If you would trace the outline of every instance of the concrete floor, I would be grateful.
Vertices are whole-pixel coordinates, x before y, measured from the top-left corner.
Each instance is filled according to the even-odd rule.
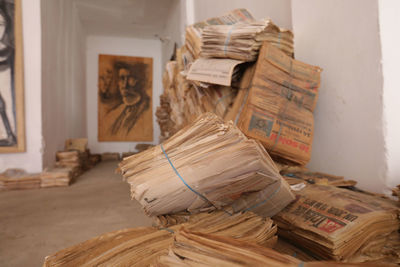
[[[118,162],[112,161],[101,163],[81,176],[69,187],[0,192],[0,266],[42,266],[44,257],[64,248],[106,232],[132,227],[143,226],[148,226],[152,225],[152,220],[144,215],[139,204],[135,201],[130,200],[129,185],[122,181],[122,177],[114,172]]]

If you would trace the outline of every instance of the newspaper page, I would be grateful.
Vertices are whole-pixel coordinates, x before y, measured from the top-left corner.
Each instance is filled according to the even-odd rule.
[[[230,86],[235,67],[244,62],[244,61],[235,60],[231,59],[212,59],[200,58],[195,61],[192,65],[188,73],[187,78],[189,80],[196,81],[227,86]]]

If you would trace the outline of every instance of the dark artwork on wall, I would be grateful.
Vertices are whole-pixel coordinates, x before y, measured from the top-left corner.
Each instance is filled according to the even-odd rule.
[[[108,55],[99,55],[98,105],[98,141],[153,141],[152,109],[152,58],[133,57]]]
[[[21,4],[20,0],[0,0],[0,152],[8,153],[25,151],[24,129],[23,88],[22,40]]]

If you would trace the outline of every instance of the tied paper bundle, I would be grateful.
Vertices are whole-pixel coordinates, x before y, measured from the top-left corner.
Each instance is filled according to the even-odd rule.
[[[231,237],[238,240],[247,240],[260,245],[271,247],[276,243],[276,227],[269,218],[261,218],[250,212],[228,216],[223,212],[214,212],[210,214],[206,213],[189,218],[185,223],[166,228],[144,227],[128,229],[107,233],[76,245],[62,250],[50,256],[46,256],[44,266],[148,266],[161,255],[167,255],[169,247],[174,243],[174,233],[184,226],[192,231],[209,233],[219,236],[224,236]],[[210,227],[209,221],[210,220],[215,224]]]
[[[399,263],[400,242],[398,230],[400,225],[399,217],[399,209],[389,200],[331,186],[308,185],[303,189],[296,192],[297,196],[296,201],[288,206],[273,218],[277,223],[279,235],[305,249],[321,259],[333,260],[347,262],[359,262],[383,260],[392,261]]]
[[[221,211],[214,211],[210,213],[187,214],[167,215],[157,216],[157,223],[159,227],[167,227],[179,230],[180,226],[184,226],[188,229],[201,230],[202,233],[213,234],[228,236],[245,241],[256,243],[263,246],[272,247],[276,244],[277,240],[276,231],[277,233],[277,227],[270,218],[263,218],[251,212],[238,213],[231,215]]]
[[[212,112],[222,117],[226,115],[230,106],[235,98],[237,91],[236,89],[228,86],[223,86],[211,85],[206,88],[189,83],[180,71],[178,62],[172,61],[167,63],[163,78],[164,92],[160,99],[160,107],[157,108],[156,116],[161,130],[161,139],[163,140],[168,138],[193,121],[201,114],[207,112]],[[179,51],[177,54],[180,55]]]
[[[229,58],[250,62],[256,60],[263,41],[267,41],[281,50],[289,56],[292,56],[294,51],[293,44],[293,35],[291,31],[282,29],[276,26],[269,18],[268,20],[256,21],[248,23],[240,23],[232,25],[213,25],[205,27],[202,33],[202,37],[201,56],[211,58]]]
[[[0,174],[0,191],[4,190],[8,190],[31,189],[40,188],[40,174],[30,174],[25,171],[26,170],[20,169],[8,169],[4,172]]]
[[[181,130],[160,145],[133,156],[124,159],[119,165],[119,169],[125,179],[131,186],[131,196],[143,206],[145,213],[151,216],[176,213],[181,211],[198,212],[203,210],[226,209],[230,214],[245,210],[251,210],[263,216],[271,216],[277,213],[293,200],[293,196],[287,183],[283,180],[270,157],[263,147],[258,142],[248,139],[232,122],[225,124],[222,119],[211,113],[205,113],[190,125]]]
[[[160,256],[152,266],[156,267],[195,266],[222,266],[226,267],[239,266],[270,266],[275,267],[288,266],[299,267],[297,266],[314,267],[339,267],[362,266],[383,266],[379,263],[373,264],[347,264],[331,262],[304,262],[289,255],[282,254],[272,249],[240,240],[236,240],[230,237],[220,236],[191,231],[184,228],[176,233],[174,242],[167,255]],[[393,265],[384,265],[388,267]]]
[[[69,186],[73,178],[72,171],[74,170],[70,168],[54,168],[52,169],[48,169],[41,173],[41,187],[52,187],[65,186]]]
[[[281,254],[271,249],[246,242],[230,238],[197,232],[193,232],[186,229],[181,229],[175,236],[175,241],[168,254],[159,258],[153,266],[157,267],[172,266],[249,266],[292,266],[294,267],[301,266],[301,261],[290,256]]]
[[[201,22],[196,23],[187,27],[185,37],[185,45],[192,55],[193,58],[198,58],[200,54],[201,48],[201,39],[203,30],[206,26],[211,25],[230,25],[238,23],[249,22],[254,21],[253,16],[245,9],[235,9],[228,13],[219,17],[211,18]]]
[[[310,160],[313,135],[314,118],[313,113],[317,100],[321,69],[293,59],[271,44],[264,42],[259,55],[251,85],[246,96],[244,107],[239,112],[238,126],[247,136],[259,140],[266,148],[270,154],[286,161],[304,165]]]

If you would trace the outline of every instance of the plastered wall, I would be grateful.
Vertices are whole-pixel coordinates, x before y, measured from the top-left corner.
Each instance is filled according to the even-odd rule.
[[[98,119],[97,115],[98,95],[98,58],[99,54],[119,55],[125,56],[148,57],[153,58],[153,128],[153,143],[157,144],[159,139],[160,131],[155,115],[156,108],[159,104],[159,97],[162,92],[161,78],[162,76],[161,68],[162,53],[161,42],[157,39],[142,39],[98,36],[88,36],[86,44],[86,57],[87,67],[86,71],[87,115],[87,127],[89,142],[89,146],[92,152],[96,153],[111,152],[122,152],[135,151],[136,142],[98,142],[98,130],[97,125]]]
[[[384,107],[384,126],[387,167],[387,181],[388,189],[400,184],[400,107],[399,103],[400,99],[400,77],[399,73],[400,51],[400,37],[399,33],[400,17],[400,1],[394,0],[379,0],[379,13],[380,35],[382,50],[383,91]]]
[[[380,39],[379,40],[378,4],[377,0],[292,0],[292,20],[295,37],[295,52],[296,58],[311,64],[319,65],[323,68],[319,98],[315,112],[315,129],[312,156],[309,167],[313,169],[344,176],[349,179],[357,180],[361,188],[377,192],[383,192],[385,185],[386,162],[385,157],[383,122],[383,100]]]
[[[43,162],[45,167],[51,167],[55,160],[55,155],[56,151],[64,149],[64,143],[66,139],[73,138],[86,137],[86,119],[85,64],[85,36],[73,1],[65,0],[41,0],[42,16],[42,112],[44,147]]]

